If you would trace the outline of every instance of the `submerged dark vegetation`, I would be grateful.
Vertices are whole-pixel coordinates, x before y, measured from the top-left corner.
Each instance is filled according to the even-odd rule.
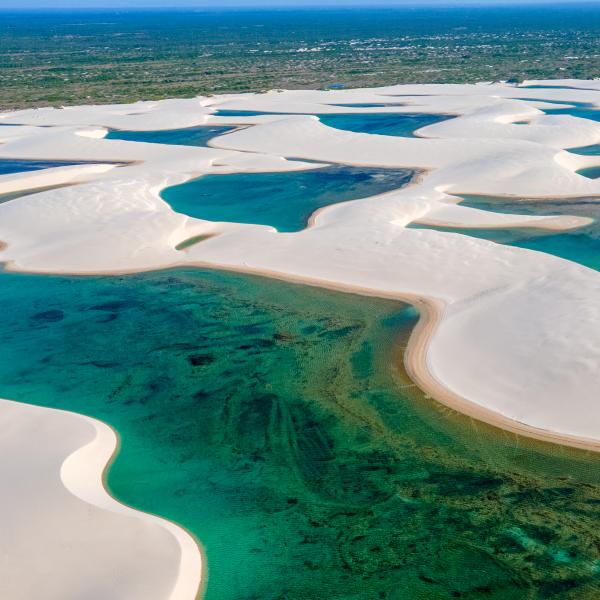
[[[101,419],[117,429],[123,445],[108,475],[108,485],[118,499],[183,524],[204,543],[208,564],[207,600],[301,600],[324,598],[343,600],[539,600],[596,600],[600,595],[600,472],[596,455],[530,442],[476,423],[434,403],[411,384],[401,369],[402,350],[418,316],[413,309],[394,301],[360,297],[241,275],[188,269],[119,277],[69,277],[0,273],[5,318],[0,321],[0,396],[81,412]]]
[[[600,6],[591,4],[576,6],[401,9],[217,11],[198,10],[194,12],[108,11],[0,13],[0,80],[2,109],[44,105],[123,102],[204,94],[290,88],[362,87],[401,83],[462,82],[532,78],[590,78],[600,76],[600,61],[597,41],[600,37]]]

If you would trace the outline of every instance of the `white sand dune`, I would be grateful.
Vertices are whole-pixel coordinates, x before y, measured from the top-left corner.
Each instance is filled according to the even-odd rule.
[[[0,450],[4,459],[0,462],[0,476],[3,486],[0,502],[2,533],[0,537],[0,566],[2,597],[13,600],[44,598],[51,600],[113,600],[189,600],[196,595],[200,583],[201,557],[197,545],[187,533],[167,521],[133,510],[113,500],[102,487],[102,474],[116,447],[116,437],[112,430],[98,421],[75,414],[0,400]]]
[[[1,139],[0,158],[65,159],[92,161],[96,164],[0,177],[0,193],[76,182],[0,204],[0,239],[7,244],[0,256],[14,270],[63,273],[117,273],[193,264],[268,274],[275,277],[415,301],[427,314],[408,355],[411,374],[437,399],[484,420],[541,438],[600,450],[600,405],[596,388],[600,366],[600,273],[557,257],[456,234],[405,227],[416,222],[463,227],[536,227],[557,230],[582,226],[589,221],[567,215],[546,217],[501,214],[461,206],[455,197],[464,194],[540,198],[600,197],[600,182],[577,174],[579,169],[600,164],[600,157],[574,155],[569,148],[600,143],[600,125],[590,120],[540,112],[550,102],[584,102],[600,106],[598,82],[546,82],[573,88],[534,89],[503,84],[399,86],[369,90],[277,92],[122,105],[16,111],[0,114],[0,122],[23,125]],[[280,233],[268,226],[208,222],[176,213],[160,198],[160,190],[200,175],[317,168],[329,163],[423,170],[414,183],[394,192],[324,208],[314,215],[309,228],[297,233]],[[420,129],[418,138],[397,138],[336,130],[303,113],[342,112],[393,112],[451,114],[457,117]],[[253,125],[212,140],[211,148],[194,148],[102,139],[108,128],[148,130],[187,127],[204,123]],[[219,108],[287,113],[244,117],[210,116]],[[170,559],[152,572],[164,588],[173,582]],[[341,109],[336,104],[402,102],[400,107]],[[43,485],[65,491],[84,476],[79,470],[66,488],[55,472]],[[202,233],[215,235],[183,251],[175,250],[182,241]],[[134,560],[122,589],[140,584]],[[40,422],[68,417],[40,412]],[[23,448],[12,454],[34,460],[31,451]],[[61,460],[78,445],[59,451]],[[161,551],[148,542],[145,552]]]

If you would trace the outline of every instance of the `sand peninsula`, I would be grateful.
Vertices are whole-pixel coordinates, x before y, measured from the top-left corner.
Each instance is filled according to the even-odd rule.
[[[440,401],[477,418],[536,438],[600,450],[600,408],[597,402],[597,376],[600,366],[600,273],[550,255],[456,234],[406,227],[416,223],[472,228],[545,228],[556,231],[585,226],[588,220],[567,215],[545,217],[504,214],[461,206],[457,199],[461,194],[549,199],[600,196],[600,181],[582,176],[577,171],[600,165],[600,156],[575,154],[567,149],[600,144],[600,123],[568,115],[544,114],[558,103],[582,103],[600,107],[600,81],[527,82],[548,88],[501,84],[396,86],[384,88],[325,91],[286,91],[117,105],[35,109],[0,113],[0,159],[71,160],[82,164],[0,176],[0,193],[28,194],[0,205],[1,260],[12,270],[44,273],[115,274],[186,265],[198,265],[250,272],[327,287],[408,300],[420,307],[424,317],[414,333],[406,358],[408,369],[419,385]],[[201,559],[198,547],[182,530],[162,520],[119,506],[101,490],[101,472],[115,449],[115,441],[102,425],[70,414],[6,402],[0,404],[2,423],[14,433],[3,442],[19,470],[47,475],[36,483],[37,497],[53,497],[61,532],[85,531],[88,542],[106,551],[84,575],[90,590],[101,584],[107,570],[119,568],[119,598],[193,598],[198,587]],[[389,193],[329,206],[315,213],[308,228],[296,233],[280,233],[270,226],[205,221],[174,212],[160,196],[161,190],[205,174],[279,172],[319,168],[331,164],[414,169],[420,173],[410,185]],[[323,125],[314,114],[417,113],[455,116],[417,130],[415,139],[349,132]],[[155,131],[203,126],[233,126],[236,130],[212,140],[210,149],[104,139],[110,130]],[[3,498],[3,514],[10,517],[15,538],[31,539],[30,509],[23,495]],[[32,434],[52,448],[50,469],[26,443]],[[28,574],[30,589],[43,585],[42,556]],[[70,585],[70,569],[57,569],[55,598]],[[24,578],[25,569],[18,553],[10,553],[11,569]],[[56,551],[56,562],[66,566],[72,555]],[[150,582],[141,564],[157,564]],[[241,116],[218,116],[217,110],[243,111]]]

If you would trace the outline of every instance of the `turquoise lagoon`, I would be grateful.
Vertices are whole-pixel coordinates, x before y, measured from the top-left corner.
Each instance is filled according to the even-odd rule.
[[[546,111],[549,114],[565,114],[596,121],[600,121],[600,108],[585,104],[579,104],[571,108]],[[572,153],[591,156],[596,156],[600,155],[600,144],[596,144],[588,146],[569,149]],[[600,165],[579,170],[578,173],[589,178],[595,179],[600,177]]]
[[[567,108],[563,107],[548,109],[544,109],[544,112],[549,115],[568,115],[595,121],[600,121],[600,109],[594,105],[583,103],[573,102],[571,107]],[[591,146],[569,149],[569,151],[577,154],[588,155],[600,155],[600,144],[596,144]],[[579,170],[579,174],[589,178],[595,179],[600,177],[600,165]]]
[[[206,125],[189,128],[170,130],[142,131],[111,130],[104,139],[131,141],[163,144],[206,147],[211,139],[233,131],[236,127],[226,127]]]
[[[544,112],[551,115],[568,115],[596,121],[600,121],[600,109],[592,105],[584,103],[572,102],[567,104],[573,105],[569,108],[565,108],[545,109]]]
[[[320,115],[319,119],[323,124],[333,128],[352,132],[404,137],[415,137],[415,131],[423,127],[444,121],[453,117],[447,115],[413,114],[373,113],[375,114],[348,114]]]
[[[456,233],[552,254],[581,264],[596,270],[600,270],[600,197],[543,200],[478,196],[462,196],[461,206],[497,212],[537,216],[560,215],[572,215],[594,219],[590,225],[570,231],[552,232],[531,228],[486,229],[482,228],[433,227],[415,224],[408,227],[433,229],[444,232]],[[600,120],[600,110],[583,103],[573,103],[575,107],[544,110],[549,114],[567,114],[593,120]],[[583,155],[600,155],[600,144],[570,149],[570,152]],[[600,166],[580,170],[578,173],[590,178],[600,178]]]
[[[413,177],[414,171],[407,169],[387,169],[341,166],[332,166],[304,171],[218,175],[209,175],[163,190],[160,195],[176,211],[193,217],[214,221],[222,221],[270,225],[282,232],[298,231],[306,227],[309,217],[318,209],[335,203],[357,199],[394,190],[405,186]]]
[[[66,277],[0,273],[4,315],[0,323],[0,396],[83,413],[110,423],[120,434],[122,446],[108,474],[108,487],[119,500],[182,524],[204,544],[208,566],[208,600],[406,599],[591,600],[600,597],[600,473],[597,456],[523,440],[462,417],[424,397],[407,379],[401,368],[401,351],[418,316],[412,308],[396,302],[332,292],[237,274],[188,269],[112,277]]]
[[[415,137],[414,132],[420,128],[452,118],[452,115],[440,115],[413,113],[340,113],[338,114],[315,114],[322,123],[333,128],[352,132],[405,137]],[[247,117],[272,114],[287,114],[285,113],[270,113],[251,111],[224,110],[216,111],[215,116],[232,118],[239,117]],[[394,104],[348,104],[343,106],[361,108],[392,106]]]
[[[573,153],[582,155],[593,156],[600,155],[600,144],[595,144],[595,145],[573,148],[568,149],[568,151]]]
[[[595,121],[600,121],[600,108],[592,104],[580,102],[554,101],[541,98],[515,98],[520,100],[544,102],[555,107],[539,109],[547,115],[567,115]],[[569,151],[585,154],[591,153],[598,154],[592,150],[594,147],[575,149]],[[520,124],[526,124],[530,121],[521,121]]]
[[[422,127],[446,120],[451,117],[447,115],[413,114],[376,114],[351,114],[317,115],[325,125],[338,129],[356,132],[405,137],[414,137],[414,131]],[[118,130],[110,130],[105,139],[132,141],[152,143],[207,147],[212,139],[235,130],[238,126],[225,126],[206,125],[189,128],[170,130],[142,131]],[[248,117],[260,115],[287,114],[283,113],[270,113],[251,111],[218,110],[214,116],[227,117]],[[371,105],[353,105],[360,107],[390,106],[385,104]]]
[[[557,200],[513,199],[479,196],[463,196],[462,206],[504,213],[537,216],[563,215],[565,214],[595,219],[590,225],[573,230],[557,232],[531,228],[518,228],[496,229],[472,228],[435,227],[411,225],[410,228],[427,228],[481,238],[496,242],[543,252],[564,258],[596,270],[600,270],[600,198],[584,198]]]
[[[594,179],[600,178],[600,165],[598,166],[590,167],[577,171],[579,174],[589,178]]]
[[[595,144],[587,146],[567,149],[568,151],[576,154],[590,156],[600,156],[600,144]],[[574,112],[569,114],[593,120],[600,121],[600,109],[596,108],[592,109],[586,108],[582,109],[576,108]],[[578,173],[589,178],[595,179],[600,177],[600,165],[579,170]],[[580,114],[576,114],[579,110]]]
[[[592,120],[596,121],[600,121],[600,108],[592,104],[582,102],[562,100],[550,100],[542,98],[514,98],[520,100],[542,102],[552,105],[556,105],[553,107],[540,109],[543,113],[551,115],[568,115]],[[535,86],[540,89],[574,89],[572,88],[562,88],[558,87],[550,88],[542,88],[542,86]]]

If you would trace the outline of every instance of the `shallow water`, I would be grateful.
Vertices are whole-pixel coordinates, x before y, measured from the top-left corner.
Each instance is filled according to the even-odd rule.
[[[522,440],[455,415],[420,395],[397,369],[396,343],[404,344],[417,316],[411,308],[390,301],[346,295],[247,276],[187,269],[122,277],[86,278],[0,274],[4,316],[0,323],[0,396],[77,411],[102,419],[120,431],[123,446],[107,478],[110,489],[120,500],[179,522],[198,537],[206,547],[209,573],[208,600],[404,599],[534,599],[592,600],[600,595],[600,476],[599,457]]]
[[[68,161],[48,161],[21,159],[0,159],[0,175],[10,174],[14,173],[34,171],[56,167],[67,166],[82,164],[81,161],[76,162]]]
[[[557,89],[590,89],[585,87],[581,88],[576,86],[558,85],[542,85],[538,84],[536,85],[520,85],[519,88],[526,89],[544,89],[548,90],[548,89],[552,90]]]
[[[590,225],[569,231],[553,232],[530,228],[494,229],[453,228],[435,227],[433,229],[461,234],[490,240],[496,242],[543,252],[564,258],[596,270],[600,270],[600,198],[587,198],[556,200],[513,199],[478,196],[463,196],[462,206],[503,213],[546,216],[565,214],[591,218],[595,220]],[[424,226],[416,225],[410,227],[421,228]]]
[[[289,113],[275,112],[254,111],[250,110],[238,110],[220,109],[214,112],[214,116],[221,117],[249,117],[265,115],[289,115]]]
[[[121,140],[151,143],[177,145],[207,147],[210,140],[219,136],[233,131],[235,127],[225,127],[208,125],[189,128],[171,130],[141,131],[111,130],[107,135],[105,139]]]
[[[342,130],[393,136],[414,137],[414,131],[425,126],[451,118],[445,115],[409,114],[373,114],[361,115],[343,114],[341,115],[319,115],[320,119],[325,125]],[[237,126],[226,126],[207,125],[189,128],[170,130],[142,131],[112,130],[106,135],[106,139],[176,145],[207,147],[210,140],[235,130]],[[231,117],[243,117],[272,114],[288,114],[286,113],[270,113],[250,111],[221,110],[216,112],[214,116]],[[361,107],[393,106],[395,104],[367,104],[365,105],[347,105]]]
[[[590,167],[583,169],[577,171],[579,174],[591,179],[595,179],[600,178],[600,166],[593,166],[595,167]]]
[[[574,106],[570,108],[545,109],[544,112],[551,115],[568,115],[596,121],[600,121],[600,109],[592,105],[582,103],[570,102]]]
[[[555,105],[555,107],[549,108],[540,108],[539,110],[548,115],[567,115],[596,121],[600,121],[600,108],[592,104],[583,102],[560,100],[562,101],[549,100],[542,98],[515,98],[515,99],[532,102],[530,101],[544,102],[551,105]],[[526,124],[530,121],[521,121],[520,123]],[[568,90],[573,88],[564,88]]]
[[[209,175],[163,190],[160,195],[175,211],[197,218],[209,220],[259,224],[272,226],[283,232],[299,231],[305,227],[311,214],[318,209],[335,203],[367,197],[400,188],[409,182],[415,172],[407,169],[385,169],[339,166],[295,172]]]

